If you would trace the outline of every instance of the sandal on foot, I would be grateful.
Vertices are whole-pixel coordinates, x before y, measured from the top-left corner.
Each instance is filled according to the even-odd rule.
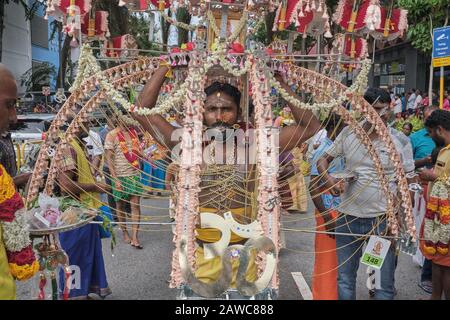
[[[136,244],[138,245],[131,243],[130,243],[132,247],[134,247],[136,249],[143,249],[143,246],[140,244]]]

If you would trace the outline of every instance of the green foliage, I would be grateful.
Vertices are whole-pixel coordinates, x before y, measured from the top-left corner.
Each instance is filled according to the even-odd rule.
[[[27,89],[27,91],[40,91],[42,88],[42,86],[50,86],[50,78],[55,78],[57,74],[56,69],[54,65],[47,62],[45,62],[29,69],[21,76],[20,80],[21,86],[25,86]]]
[[[259,23],[255,32],[253,36],[253,39],[261,43],[268,44],[266,43],[267,39],[267,32],[266,23]]]
[[[395,126],[396,129],[400,131],[402,131],[404,124],[408,122],[412,124],[413,128],[412,132],[415,132],[423,128],[424,126],[423,120],[420,118],[416,116],[414,116],[404,120],[406,119],[402,119],[398,120]]]
[[[146,15],[139,13],[133,13],[129,15],[128,25],[129,33],[134,37],[140,49],[149,50],[159,50],[159,47],[151,42],[150,42],[148,38],[149,26],[150,21]]]
[[[181,7],[177,9],[176,14],[176,21],[184,23],[189,24],[191,17],[188,10],[185,8]],[[186,30],[181,28],[177,28],[178,30],[178,45],[180,46],[184,43],[188,43],[188,38],[189,32]]]
[[[63,212],[68,209],[68,208],[73,207],[84,209],[85,209],[89,208],[81,202],[69,196],[64,196],[66,197],[62,197],[58,198],[59,202],[59,208],[61,212]]]
[[[398,0],[398,6],[408,10],[408,20],[409,24],[408,37],[412,42],[412,45],[419,50],[430,55],[432,49],[431,28],[443,27],[448,20],[450,12],[450,1],[446,0]]]

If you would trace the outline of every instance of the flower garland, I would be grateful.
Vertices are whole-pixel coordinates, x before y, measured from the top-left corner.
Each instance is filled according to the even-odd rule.
[[[85,79],[94,74],[97,76],[97,82],[104,91],[107,97],[123,106],[126,111],[136,113],[143,116],[161,114],[165,113],[179,105],[184,101],[186,93],[186,82],[181,85],[178,90],[176,90],[171,98],[163,101],[159,107],[150,109],[136,106],[123,97],[103,75],[99,66],[88,44],[85,44],[82,49],[82,53],[80,57],[80,68],[81,72],[78,74],[71,90],[78,89],[82,84],[83,78]]]
[[[56,141],[60,135],[60,126],[70,117],[76,116],[73,112],[75,104],[84,104],[85,99],[89,99],[89,105],[85,104],[83,108],[89,112],[91,112],[97,103],[106,98],[103,90],[98,90],[98,85],[97,74],[90,76],[90,78],[84,79],[77,73],[78,79],[83,81],[77,81],[79,87],[73,86],[72,90],[73,92],[64,104],[56,116],[45,136],[44,142],[40,150],[36,164],[35,169],[31,178],[30,185],[25,204],[29,205],[36,199],[39,189],[44,182],[44,171],[49,170],[49,164],[48,159],[61,157],[61,152],[55,154]],[[105,76],[112,81],[114,85],[121,84],[124,77],[134,82],[137,78],[140,81],[149,77],[157,65],[158,58],[140,57],[138,59],[117,66],[101,72]],[[47,181],[51,181],[55,178],[50,170]],[[83,63],[80,63],[78,68],[80,71],[84,68]],[[131,121],[126,123],[130,125],[137,125]],[[80,60],[87,54],[83,51]],[[97,91],[92,97],[89,93],[94,91]],[[127,119],[132,120],[130,117],[124,117]],[[53,170],[58,171],[52,165]]]
[[[174,109],[181,104],[186,99],[186,94],[187,82],[183,82],[178,89],[175,89],[170,97],[158,102],[159,106],[151,109],[143,107],[133,108],[132,107],[131,111],[143,116],[148,115],[153,115],[162,114],[166,113],[172,109]]]
[[[424,253],[431,255],[438,253],[441,255],[447,255],[449,250],[450,234],[450,201],[449,196],[450,182],[450,178],[439,180],[434,184],[430,194],[429,202],[427,204],[427,208],[424,221],[424,235],[425,239],[424,248]]]
[[[250,71],[251,65],[251,61],[247,58],[243,66],[236,70],[233,65],[227,58],[224,54],[220,54],[218,58],[219,58],[219,63],[224,69],[225,70],[231,74],[236,77],[240,77],[246,74]]]
[[[348,88],[335,81],[310,71],[301,71],[302,68],[296,67],[288,70],[288,77],[298,83],[299,82],[308,87],[316,94],[316,98],[321,98],[322,95],[332,100],[326,104],[316,104],[311,106],[303,105],[299,102],[292,101],[285,91],[280,93],[284,98],[297,106],[311,109],[313,112],[325,108],[331,109],[332,106],[341,106],[347,99],[354,106],[354,110],[367,115],[369,122],[375,125],[381,139],[386,145],[391,154],[390,159],[393,163],[395,167],[395,172],[399,182],[399,188],[401,196],[405,200],[402,204],[404,211],[404,218],[406,222],[407,231],[414,241],[416,236],[414,219],[411,206],[410,197],[404,171],[394,145],[383,123],[374,110],[370,108],[361,95],[366,86],[367,81],[366,77],[370,69],[370,60],[365,60],[360,73],[354,84]],[[388,210],[387,211],[389,228],[394,236],[398,235],[398,222],[394,211],[392,195],[387,193]],[[324,91],[334,91],[337,98],[333,100],[329,94],[324,95]]]
[[[138,159],[137,152],[140,149],[138,137],[136,130],[134,128],[130,128],[129,130],[129,134],[132,142],[132,148],[130,151],[127,145],[127,142],[122,131],[118,132],[117,136],[118,138],[120,147],[123,154],[127,160],[134,168],[139,169],[139,163]]]
[[[21,251],[25,247],[29,246],[31,243],[29,236],[28,228],[23,226],[27,226],[26,219],[24,214],[16,214],[15,219],[10,222],[4,222],[3,226],[5,233],[3,238],[5,245],[10,251],[17,252]]]
[[[28,227],[24,213],[17,211],[24,207],[22,199],[16,190],[12,179],[7,173],[5,168],[0,163],[0,188],[1,192],[0,203],[0,211],[2,214],[0,217],[0,226],[3,230],[3,237],[0,241],[4,241],[8,262],[12,276],[18,280],[26,280],[32,277],[39,269],[39,265],[34,254],[29,236]]]
[[[82,49],[79,61],[79,67],[81,72],[78,73],[73,85],[70,89],[71,92],[80,88],[83,82],[92,75],[96,75],[97,79],[96,83],[103,89],[106,95],[114,101],[120,104],[128,111],[134,109],[132,104],[119,93],[108,81],[102,73],[101,69],[92,53],[92,50],[88,44],[85,44]]]
[[[179,171],[177,188],[178,192],[178,197],[175,217],[176,225],[173,240],[176,246],[172,258],[172,266],[170,287],[177,287],[183,283],[183,278],[181,265],[182,255],[180,251],[181,244],[186,241],[190,269],[195,269],[195,236],[194,232],[199,216],[199,200],[198,195],[200,191],[200,166],[202,162],[202,155],[203,115],[205,75],[210,62],[204,63],[205,57],[204,52],[198,51],[194,51],[191,58],[189,68],[189,74],[185,82],[187,84],[185,104],[185,115],[181,148],[180,171]]]
[[[140,125],[139,122],[132,118],[123,114],[123,112],[116,107],[114,103],[115,102],[109,101],[109,106],[112,110],[122,122],[128,126],[136,126],[136,127]]]
[[[272,125],[272,118],[271,105],[269,97],[270,91],[270,81],[265,75],[264,70],[265,66],[260,60],[257,64],[258,57],[252,58],[252,65],[250,75],[251,82],[254,86],[254,90],[252,90],[252,95],[255,106],[256,138],[258,170],[258,221],[260,221],[265,235],[272,240],[275,245],[275,251],[278,253],[280,246],[279,227],[280,229],[280,207],[277,178],[278,172],[278,151],[275,144],[274,135],[270,128]],[[278,288],[279,283],[278,272],[275,268],[272,278],[272,288]],[[266,256],[259,254],[257,263],[260,273]]]
[[[287,91],[282,88],[280,83],[272,76],[270,80],[271,86],[276,89],[279,93],[281,97],[291,104],[298,108],[310,110],[314,112],[317,112],[321,110],[330,110],[334,107],[343,103],[347,99],[348,95],[352,95],[355,94],[359,95],[363,95],[367,87],[368,79],[368,75],[370,71],[371,66],[371,62],[369,59],[365,59],[362,64],[361,70],[353,84],[345,90],[345,92],[334,99],[325,103],[316,103],[312,104],[304,103],[288,94]]]

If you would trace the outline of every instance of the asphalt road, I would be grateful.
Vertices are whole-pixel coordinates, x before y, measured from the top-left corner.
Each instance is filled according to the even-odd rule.
[[[117,244],[112,252],[110,246],[111,239],[103,239],[103,250],[108,280],[112,293],[107,299],[129,299],[133,300],[150,299],[176,299],[177,293],[175,289],[169,289],[167,281],[170,275],[172,249],[173,251],[171,226],[145,226],[139,237],[144,249],[138,250],[121,241],[121,234],[116,227]],[[289,232],[285,234],[286,248],[281,250],[279,269],[280,282],[279,299],[288,299],[299,300],[303,298],[292,277],[291,272],[301,272],[309,286],[311,286],[311,276],[314,259],[314,235],[310,233],[296,232]],[[428,299],[429,295],[422,291],[418,286],[418,280],[420,276],[420,268],[413,263],[411,257],[402,253],[399,258],[396,276],[397,299],[407,300]],[[140,204],[145,208],[143,212],[152,222],[168,222],[168,201],[160,199],[146,199]],[[312,214],[312,206],[310,202],[308,213],[283,216],[283,226],[295,229],[314,229],[314,218]],[[36,292],[37,279],[17,284],[17,299],[32,299],[32,291]],[[362,265],[359,269],[357,285],[357,299],[370,299],[365,285],[367,277],[365,273],[367,268]]]

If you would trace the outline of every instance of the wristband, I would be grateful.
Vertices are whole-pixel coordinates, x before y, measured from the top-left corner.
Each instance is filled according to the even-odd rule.
[[[166,66],[169,70],[166,72],[165,77],[168,78],[172,79],[173,77],[173,72],[170,64],[166,61],[162,59],[159,65],[160,66]]]

